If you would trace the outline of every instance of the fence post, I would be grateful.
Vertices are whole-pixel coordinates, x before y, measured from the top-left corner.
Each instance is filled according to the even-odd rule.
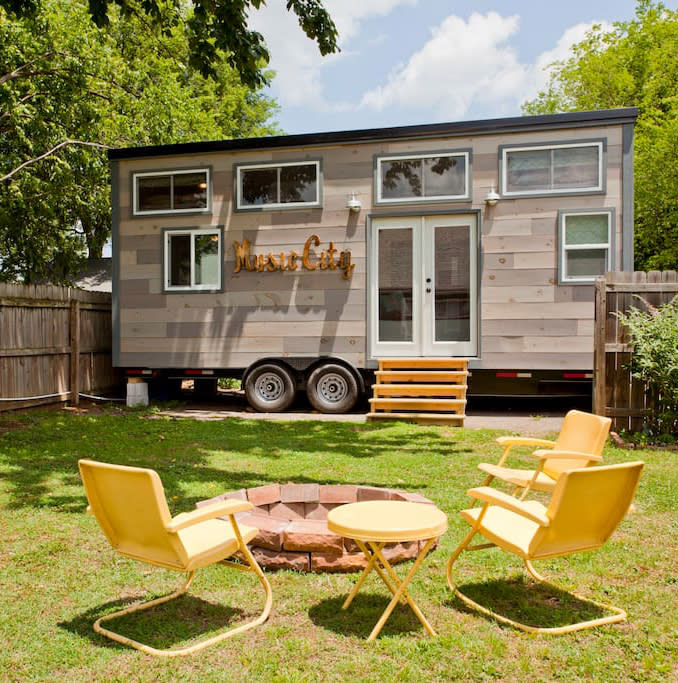
[[[70,373],[71,403],[76,406],[79,404],[80,382],[80,302],[77,300],[71,300],[70,305]]]
[[[593,410],[595,414],[604,416],[606,412],[606,323],[607,313],[606,290],[606,278],[600,277],[595,280],[595,310],[594,333],[594,383]]]

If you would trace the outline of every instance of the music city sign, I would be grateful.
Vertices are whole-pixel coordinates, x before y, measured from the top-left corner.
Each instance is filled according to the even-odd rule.
[[[355,265],[351,261],[351,250],[339,250],[335,248],[334,242],[330,241],[328,248],[321,250],[319,255],[311,254],[312,247],[320,246],[320,238],[316,235],[311,235],[306,241],[301,253],[292,250],[287,253],[250,254],[250,242],[246,238],[242,242],[234,241],[233,245],[236,261],[233,273],[244,271],[270,272],[279,271],[295,271],[301,266],[301,270],[338,270],[342,272],[342,277],[347,280],[351,277]]]

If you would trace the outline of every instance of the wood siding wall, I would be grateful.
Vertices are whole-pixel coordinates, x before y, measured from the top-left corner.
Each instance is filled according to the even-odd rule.
[[[596,299],[594,412],[612,417],[614,430],[639,431],[643,425],[643,416],[653,407],[654,399],[641,382],[632,378],[628,366],[632,355],[626,328],[620,323],[615,314],[619,312],[627,312],[632,306],[644,310],[645,306],[639,296],[653,306],[657,307],[670,301],[678,295],[678,274],[674,271],[652,271],[648,273],[642,272],[607,273],[605,278],[598,279],[596,283]]]
[[[0,401],[0,411],[70,400],[77,402],[77,392],[93,393],[111,390],[117,382],[111,359],[111,295],[106,293],[85,292],[81,290],[51,286],[8,285],[0,283],[0,399],[53,395],[57,396],[31,401]]]
[[[362,368],[368,363],[367,293],[368,279],[366,216],[481,208],[480,359],[471,363],[473,368],[591,369],[593,365],[593,285],[557,286],[557,214],[560,209],[615,208],[616,264],[621,267],[622,183],[622,128],[618,124],[509,134],[420,139],[230,153],[221,152],[116,162],[119,223],[114,247],[119,263],[119,366],[241,368],[264,356],[294,357],[326,354],[340,356]],[[497,187],[499,145],[603,138],[607,139],[607,173],[605,194],[500,200],[495,207],[485,207],[484,198],[491,186]],[[375,206],[373,196],[373,163],[376,154],[409,153],[472,148],[472,201]],[[322,158],[323,180],[323,207],[309,210],[234,212],[233,207],[233,164]],[[162,229],[204,226],[224,225],[225,291],[219,294],[162,292]],[[137,171],[209,166],[213,169],[213,215],[132,218],[130,205],[131,173]],[[247,239],[256,253],[299,251],[312,233],[322,241],[315,254],[333,241],[338,250],[350,249],[355,267],[351,280],[343,280],[340,271],[250,272],[233,273],[235,260],[232,242]],[[354,191],[364,207],[358,215],[347,210],[345,201]]]

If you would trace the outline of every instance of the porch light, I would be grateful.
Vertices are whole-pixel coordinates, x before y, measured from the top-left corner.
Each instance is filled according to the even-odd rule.
[[[485,198],[485,203],[489,206],[495,206],[500,198],[499,194],[495,190],[495,186],[491,184],[490,190]]]
[[[361,204],[360,200],[356,197],[356,193],[352,191],[351,195],[347,201],[346,207],[352,212],[357,212],[361,210]]]

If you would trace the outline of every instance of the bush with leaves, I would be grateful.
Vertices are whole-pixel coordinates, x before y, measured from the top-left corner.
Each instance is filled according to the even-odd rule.
[[[653,437],[678,434],[678,296],[668,303],[656,308],[640,296],[638,298],[645,304],[646,311],[632,306],[626,313],[616,313],[617,317],[627,330],[632,348],[632,357],[630,366],[633,377],[645,383],[646,389],[654,400],[654,409],[648,414],[645,424],[645,430]]]

